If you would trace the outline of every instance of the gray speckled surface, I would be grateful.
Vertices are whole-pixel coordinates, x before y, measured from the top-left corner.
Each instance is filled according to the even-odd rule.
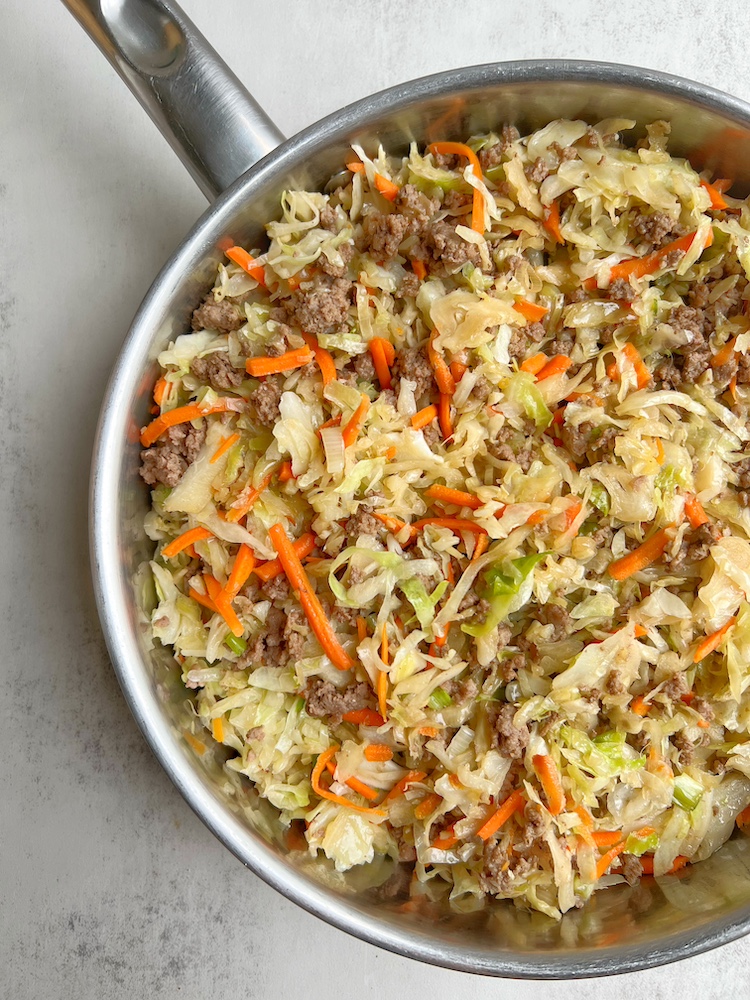
[[[202,198],[153,127],[62,6],[31,0],[3,0],[0,39],[0,404],[6,429],[2,442],[2,632],[4,788],[0,810],[0,995],[20,1000],[42,997],[114,998],[291,997],[442,997],[671,998],[748,996],[750,939],[672,967],[604,981],[558,984],[492,982],[418,965],[348,938],[292,906],[241,867],[194,817],[155,762],[131,720],[110,669],[93,605],[87,556],[86,497],[90,449],[102,387],[130,319],[157,268],[203,208]],[[578,56],[637,63],[690,76],[750,99],[750,78],[745,69],[746,0],[706,3],[630,0],[625,16],[594,0],[510,4],[502,0],[413,0],[408,6],[388,0],[365,6],[330,0],[322,7],[300,0],[263,4],[249,0],[184,0],[186,9],[288,134],[367,92],[434,70],[502,58]]]

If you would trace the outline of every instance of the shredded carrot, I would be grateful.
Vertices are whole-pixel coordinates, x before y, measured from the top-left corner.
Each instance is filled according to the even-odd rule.
[[[548,308],[524,299],[516,300],[513,308],[522,315],[530,322],[538,322],[548,313]]]
[[[291,291],[296,291],[300,286],[302,282],[303,278],[303,272],[291,276],[287,279],[287,283]]]
[[[541,783],[547,799],[549,812],[553,815],[558,815],[565,807],[565,797],[559,772],[550,755],[538,754],[532,757],[533,765]]]
[[[557,355],[546,363],[542,369],[537,373],[536,378],[537,382],[542,381],[550,377],[562,374],[570,368],[573,362],[570,358],[564,355]]]
[[[382,391],[390,389],[392,385],[392,378],[389,364],[392,364],[395,359],[395,352],[392,345],[383,338],[375,337],[369,343],[369,349],[377,377]]]
[[[274,471],[270,471],[261,481],[257,487],[251,488],[243,498],[236,500],[228,511],[226,517],[227,521],[234,523],[238,522],[245,517],[260,496],[268,487],[274,475]]]
[[[525,801],[521,791],[517,789],[510,794],[504,801],[488,818],[477,831],[476,835],[483,840],[487,840],[496,832],[517,812],[522,811],[525,805]]]
[[[555,200],[545,213],[543,225],[555,242],[562,245],[565,241],[560,228],[560,216],[559,203]]]
[[[677,855],[673,862],[671,867],[668,872],[668,874],[673,874],[680,870],[688,864],[690,863],[690,859],[686,856],[681,855]]]
[[[449,368],[456,384],[460,381],[467,370],[467,366],[462,362],[454,360],[450,363]]]
[[[436,404],[431,404],[418,411],[415,415],[411,417],[411,425],[416,430],[422,429],[432,422],[438,415],[438,410]]]
[[[693,662],[697,663],[719,647],[727,633],[733,628],[737,620],[737,616],[733,616],[724,626],[712,634],[704,638],[697,646],[693,658]]]
[[[441,392],[439,395],[438,410],[438,418],[441,432],[446,440],[452,436],[453,432],[453,427],[451,411],[451,397],[447,394]]]
[[[247,544],[242,543],[236,555],[230,575],[224,588],[224,593],[230,601],[234,599],[245,584],[254,570],[256,561],[254,553]]]
[[[240,439],[240,435],[238,433],[234,433],[225,438],[216,450],[210,460],[210,464],[214,464]]]
[[[164,433],[170,428],[179,424],[189,422],[211,414],[230,411],[241,412],[246,406],[245,400],[233,397],[223,397],[210,407],[204,408],[194,403],[179,407],[162,414],[141,430],[140,441],[143,447],[148,448]]]
[[[441,832],[436,839],[432,842],[431,846],[436,849],[443,850],[448,850],[456,844],[460,839],[453,833],[454,825],[452,825]]]
[[[736,818],[736,822],[738,826],[743,827],[750,826],[750,805],[740,812]]]
[[[576,813],[580,818],[584,826],[588,828],[593,827],[593,818],[588,810],[583,805],[578,805],[573,807],[572,811]]]
[[[426,818],[443,802],[442,796],[436,793],[431,793],[415,808],[415,819],[422,820]]]
[[[598,859],[596,866],[596,878],[598,879],[604,876],[612,864],[623,852],[625,848],[625,840],[618,843]]]
[[[298,348],[287,352],[277,357],[264,356],[251,358],[246,361],[246,370],[252,377],[260,377],[288,371],[305,366],[314,360],[315,356],[307,345],[303,348]]]
[[[633,366],[636,374],[636,384],[639,389],[645,388],[651,381],[651,374],[648,368],[645,364],[640,354],[633,344],[628,342],[623,346],[623,353]]]
[[[303,332],[302,336],[307,346],[312,352],[320,370],[324,386],[326,386],[337,379],[337,372],[333,358],[330,352],[320,346],[317,340],[313,335]]]
[[[226,256],[244,270],[259,283],[262,287],[266,287],[265,273],[263,267],[256,263],[255,259],[246,251],[237,245],[224,250]]]
[[[343,782],[349,787],[365,798],[369,801],[375,801],[378,797],[378,793],[355,777],[351,777]],[[336,766],[332,760],[328,760],[326,767],[330,774],[335,777]]]
[[[652,253],[642,257],[638,257],[623,261],[613,266],[610,270],[610,282],[620,278],[627,279],[632,276],[638,278],[655,272],[660,268],[665,257],[675,251],[688,252],[697,234],[697,230],[672,242]],[[713,230],[709,228],[704,250],[713,244]]]
[[[645,701],[644,695],[638,695],[632,699],[630,707],[631,711],[644,718],[649,712],[651,708],[651,704]]]
[[[171,383],[167,382],[166,378],[162,376],[155,384],[153,392],[153,397],[155,404],[159,407],[161,407],[163,401],[169,390]]]
[[[265,583],[281,574],[284,570],[280,561],[278,558],[263,563],[257,566],[254,571],[256,576]],[[316,543],[315,534],[308,532],[299,537],[293,544],[293,548],[297,556],[301,560],[307,558],[315,547]]]
[[[473,521],[466,519],[447,517],[431,517],[421,519],[415,522],[411,527],[417,530],[427,525],[434,525],[449,528],[455,532],[466,531],[477,534],[487,534],[486,529]]]
[[[357,161],[346,163],[346,168],[352,173],[362,173],[365,171],[365,167],[363,163]]]
[[[415,526],[409,525],[405,522],[395,517],[381,514],[377,512],[373,511],[373,515],[377,520],[381,521],[392,534],[398,534],[406,528],[409,528],[409,533],[412,538],[416,537],[418,530]]]
[[[549,358],[543,353],[538,353],[527,359],[520,365],[520,370],[526,372],[536,375],[547,365]]]
[[[428,147],[428,151],[433,154],[456,155],[466,157],[471,165],[474,176],[481,180],[483,176],[480,164],[476,152],[466,145],[458,142],[443,141],[432,143]],[[484,199],[482,193],[477,188],[472,188],[473,192],[472,215],[472,229],[480,234],[484,234]]]
[[[665,456],[664,448],[661,439],[657,437],[653,439],[654,441],[656,452],[656,457],[659,464],[663,464]]]
[[[535,526],[543,522],[547,518],[549,511],[545,509],[541,509],[530,514],[526,521],[526,525]]]
[[[420,771],[410,771],[394,785],[385,797],[384,802],[397,797],[405,792],[410,785],[422,781],[426,776],[426,772]]]
[[[729,363],[735,353],[736,337],[732,338],[715,353],[711,359],[711,367],[715,369],[723,366]]]
[[[371,762],[385,762],[390,761],[393,757],[393,751],[391,747],[385,744],[370,744],[365,747],[364,752],[365,759]]]
[[[386,450],[385,455],[388,461],[393,461],[396,457],[398,450],[396,446],[391,446]]]
[[[280,483],[284,483],[296,478],[293,474],[291,461],[288,460],[283,462],[280,468],[278,478]]]
[[[438,484],[433,484],[425,492],[425,496],[443,503],[452,504],[461,507],[468,507],[475,510],[483,506],[483,501],[474,495],[465,491],[454,489]]]
[[[188,596],[213,613],[219,613],[214,603],[207,594],[199,593],[191,584],[188,589]]]
[[[471,563],[477,560],[482,556],[489,546],[489,539],[488,535],[478,535],[476,538],[471,558]]]
[[[708,523],[709,519],[699,500],[692,494],[687,494],[685,500],[685,511],[692,528],[696,529],[704,524]]]
[[[670,525],[659,530],[649,539],[636,549],[610,564],[607,571],[611,577],[618,581],[624,580],[648,567],[662,555],[671,537],[669,531],[675,525]]]
[[[412,270],[421,282],[425,279],[427,272],[426,266],[422,260],[412,258],[411,261]]]
[[[368,727],[377,728],[381,727],[385,721],[383,717],[372,709],[366,708],[351,711],[343,714],[342,719],[347,722],[357,725],[363,725]]]
[[[610,847],[620,842],[623,834],[619,831],[612,831],[601,830],[597,831],[592,831],[591,836],[595,845],[599,847]]]
[[[639,859],[641,864],[643,875],[652,876],[654,871],[654,861],[653,856],[645,855]]]
[[[244,627],[237,616],[227,595],[223,592],[220,584],[214,577],[208,574],[204,574],[204,582],[209,595],[217,610],[228,626],[233,634],[237,637],[242,637],[244,631]]]
[[[367,636],[367,624],[365,618],[362,616],[357,616],[356,622],[358,642],[362,642]]]
[[[196,753],[202,756],[206,752],[207,748],[205,744],[204,744],[194,736],[188,730],[183,730],[182,733],[186,741]]]
[[[418,729],[419,734],[427,737],[431,739],[435,738],[439,735],[440,731],[438,728],[431,726],[423,726]]]
[[[400,191],[399,186],[381,174],[376,173],[374,179],[376,188],[388,201],[394,202]]]
[[[312,587],[300,560],[282,524],[278,523],[269,528],[269,536],[278,556],[285,573],[301,604],[313,631],[325,652],[339,670],[348,670],[354,665],[354,661],[342,647],[317,596]]]
[[[433,343],[434,337],[431,337],[427,348],[428,357],[434,372],[437,385],[440,393],[450,396],[454,394],[456,387],[455,381],[445,360],[441,353],[435,348]]]
[[[564,513],[565,521],[565,531],[569,531],[574,522],[579,515],[582,509],[582,503],[580,500],[576,500],[568,506]]]
[[[383,810],[360,806],[341,796],[332,793],[322,785],[321,779],[329,761],[333,758],[340,748],[338,745],[333,745],[319,755],[311,776],[311,783],[313,790],[319,797],[327,799],[343,806],[365,814],[374,815],[385,815]]]
[[[370,399],[366,394],[362,394],[361,401],[359,405],[348,422],[343,428],[342,435],[345,447],[349,447],[354,443],[365,420],[370,407]]]
[[[700,184],[708,192],[711,202],[711,208],[715,210],[725,210],[729,205],[723,197],[722,192],[719,187],[705,180],[701,180]]]
[[[213,533],[208,529],[204,527],[198,527],[187,530],[162,549],[162,557],[166,559],[171,559],[192,544],[199,541],[212,537]]]
[[[220,743],[223,743],[224,739],[224,732],[223,719],[219,717],[212,720],[212,734],[215,740]]]
[[[737,401],[737,379],[736,375],[730,379],[729,388],[733,401]]]

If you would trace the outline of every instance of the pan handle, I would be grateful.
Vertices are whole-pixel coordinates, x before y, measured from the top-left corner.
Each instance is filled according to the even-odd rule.
[[[284,137],[174,0],[62,0],[112,64],[166,138],[205,195],[212,200],[257,161],[283,141]]]

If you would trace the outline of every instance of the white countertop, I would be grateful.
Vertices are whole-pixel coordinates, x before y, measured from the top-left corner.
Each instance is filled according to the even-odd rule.
[[[195,818],[151,755],[126,708],[107,658],[94,607],[88,565],[86,511],[89,459],[96,418],[107,375],[138,303],[159,267],[203,209],[203,198],[140,108],[62,5],[34,0],[3,0],[0,37],[0,403],[3,412],[0,606],[3,616],[0,668],[5,676],[2,721],[4,783],[0,811],[0,995],[20,999],[125,1000],[222,997],[265,998],[503,998],[716,1000],[749,995],[750,938],[675,966],[594,982],[544,984],[491,981],[420,965],[352,939],[294,907],[242,867]],[[633,0],[623,8],[591,0],[509,2],[502,0],[413,0],[409,3],[287,0],[184,0],[185,9],[287,134],[372,91],[436,70],[501,59],[572,56],[634,63],[692,77],[750,100],[745,37],[734,25],[748,24],[746,1]]]

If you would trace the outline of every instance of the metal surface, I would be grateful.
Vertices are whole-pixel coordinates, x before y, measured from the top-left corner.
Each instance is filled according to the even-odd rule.
[[[285,138],[178,6],[168,0],[63,0],[141,103],[208,199],[213,200],[246,170]]]
[[[212,282],[222,238],[257,244],[264,220],[274,216],[280,193],[288,186],[320,186],[343,161],[351,141],[372,149],[380,140],[392,151],[403,150],[411,140],[456,138],[509,121],[530,129],[558,116],[583,117],[593,122],[609,116],[632,117],[642,124],[661,117],[673,122],[673,149],[736,179],[740,188],[750,186],[750,106],[695,83],[635,68],[565,61],[494,64],[445,73],[387,90],[347,108],[292,138],[229,188],[200,220],[156,280],[140,308],[110,381],[97,435],[91,490],[91,545],[96,594],[102,624],[121,685],[135,717],[159,760],[197,814],[240,860],[287,897],[340,928],[397,953],[439,965],[481,974],[537,978],[564,978],[624,972],[675,960],[732,940],[750,930],[750,845],[736,840],[686,874],[598,892],[582,910],[567,914],[560,924],[502,905],[464,914],[450,909],[424,916],[402,912],[368,889],[366,869],[338,875],[324,862],[290,857],[265,822],[263,808],[246,792],[236,796],[221,779],[221,758],[195,756],[181,735],[188,721],[177,669],[164,650],[150,650],[139,595],[140,568],[151,548],[141,529],[147,496],[138,479],[138,428],[147,420],[157,352],[187,326],[190,311]]]

